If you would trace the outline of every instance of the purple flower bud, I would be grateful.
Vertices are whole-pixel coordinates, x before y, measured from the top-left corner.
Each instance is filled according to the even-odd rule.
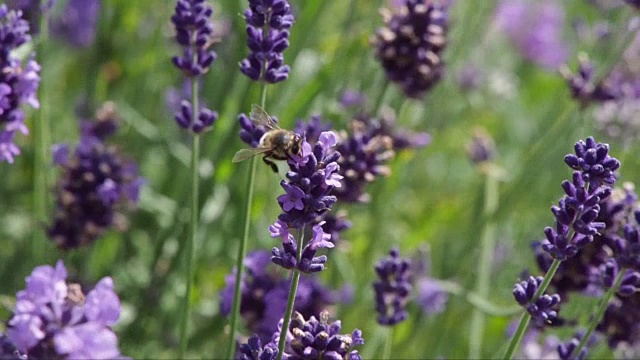
[[[392,326],[403,321],[408,317],[408,313],[405,308],[412,290],[412,286],[410,282],[412,273],[409,259],[400,258],[399,253],[397,249],[391,249],[389,257],[381,259],[374,267],[379,279],[374,282],[373,286],[375,294],[376,308],[378,315],[378,323],[387,326]]]

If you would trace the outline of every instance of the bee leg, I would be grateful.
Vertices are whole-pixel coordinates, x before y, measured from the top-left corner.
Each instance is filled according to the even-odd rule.
[[[274,162],[270,160],[269,160],[267,156],[266,155],[263,159],[264,163],[270,166],[273,171],[273,172],[278,173],[278,168]]]

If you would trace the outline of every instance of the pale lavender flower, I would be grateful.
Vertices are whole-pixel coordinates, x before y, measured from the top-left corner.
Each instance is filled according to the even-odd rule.
[[[51,31],[54,36],[77,48],[85,48],[91,46],[95,40],[97,27],[98,18],[100,10],[100,0],[68,0],[60,15],[51,21]]]

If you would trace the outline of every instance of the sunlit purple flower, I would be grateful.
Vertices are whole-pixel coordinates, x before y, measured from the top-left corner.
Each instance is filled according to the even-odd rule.
[[[123,228],[120,212],[127,204],[135,204],[138,200],[139,190],[145,181],[138,174],[137,168],[133,162],[122,158],[116,147],[102,142],[116,130],[111,127],[117,127],[116,114],[104,109],[97,111],[97,119],[94,123],[83,122],[83,133],[79,142],[71,154],[67,145],[58,145],[54,147],[54,163],[60,167],[62,171],[57,187],[56,209],[53,220],[47,231],[50,238],[62,249],[69,249],[90,244],[113,226]],[[107,103],[107,107],[113,106]]]
[[[27,353],[35,358],[85,358],[104,359],[121,358],[117,338],[111,328],[118,320],[120,313],[120,301],[114,291],[113,281],[108,276],[99,281],[95,288],[85,295],[79,284],[70,284],[66,283],[67,273],[62,261],[58,261],[55,268],[47,265],[36,267],[26,281],[26,288],[18,293],[13,315],[8,322],[7,336],[21,353]]]
[[[288,342],[287,353],[282,359],[292,360],[315,359],[342,359],[359,360],[361,358],[357,350],[353,350],[355,346],[364,344],[361,331],[357,329],[350,334],[340,334],[341,328],[341,321],[339,320],[329,323],[329,313],[325,311],[319,314],[319,320],[313,315],[307,321],[299,312],[294,312],[289,327],[289,335],[292,339]]]
[[[58,38],[77,48],[85,48],[91,46],[95,40],[97,27],[98,18],[100,10],[100,0],[68,0],[59,17],[56,17],[51,20],[51,30],[53,35]]]
[[[20,155],[20,150],[14,142],[16,133],[28,134],[28,130],[25,124],[25,115],[21,107],[25,105],[35,108],[40,107],[36,95],[40,80],[40,65],[31,57],[22,62],[13,56],[14,50],[31,40],[29,33],[29,24],[22,17],[22,12],[8,9],[3,3],[0,7],[0,161],[6,161],[12,164],[16,155]]]
[[[568,59],[569,51],[567,44],[562,41],[562,34],[564,26],[564,12],[561,4],[553,0],[545,0],[541,2],[531,2],[524,0],[501,0],[496,12],[496,21],[514,44],[518,50],[525,58],[550,70],[555,70]]]
[[[254,81],[264,80],[268,83],[277,83],[287,79],[289,72],[289,66],[284,64],[283,52],[289,45],[289,30],[293,24],[294,20],[288,0],[249,0],[249,7],[244,14],[246,22],[247,42],[250,52],[247,57],[240,64],[240,71]]]
[[[376,50],[376,56],[381,63],[389,79],[399,85],[408,97],[419,98],[439,81],[443,76],[445,68],[442,53],[447,44],[448,17],[446,8],[436,1],[428,0],[405,0],[402,6],[391,9],[383,9],[382,14],[385,27],[378,29],[372,40]]]

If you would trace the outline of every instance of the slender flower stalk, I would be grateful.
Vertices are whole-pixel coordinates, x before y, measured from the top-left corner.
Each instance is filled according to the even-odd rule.
[[[182,100],[180,109],[175,115],[176,122],[182,128],[192,132],[191,164],[190,168],[192,177],[191,192],[191,205],[190,233],[183,245],[185,259],[184,268],[184,276],[186,287],[185,294],[182,305],[182,315],[179,329],[180,333],[179,357],[183,359],[188,347],[188,325],[190,321],[191,301],[195,262],[195,242],[198,231],[199,213],[199,172],[200,134],[205,131],[210,129],[217,117],[217,113],[199,105],[199,93],[198,82],[201,76],[208,72],[210,67],[216,58],[216,53],[209,48],[213,42],[213,24],[211,19],[213,12],[211,5],[205,0],[177,0],[175,12],[171,19],[175,27],[177,43],[181,46],[183,51],[182,55],[173,57],[173,63],[191,82],[191,100]]]
[[[278,345],[278,352],[277,359],[282,360],[286,343],[287,333],[293,310],[299,282],[300,278],[301,272],[298,268],[294,268],[293,271],[292,279],[287,302],[287,306],[283,320],[283,324],[279,338]],[[298,262],[301,260],[304,241],[304,225],[300,232],[298,244],[298,248],[296,254],[296,258]]]
[[[599,301],[597,309],[592,318],[590,318],[590,322],[586,332],[582,337],[579,344],[572,352],[568,354],[567,358],[571,360],[573,354],[580,354],[581,350],[586,346],[592,334],[595,330],[606,311],[609,301],[613,298],[614,294],[618,291],[625,277],[626,273],[625,269],[622,269],[617,275],[613,286],[609,288],[603,297]]]
[[[250,232],[251,213],[253,202],[255,176],[257,164],[256,157],[252,157],[250,161],[248,178],[246,188],[247,199],[245,205],[245,212],[243,234],[241,241],[238,248],[238,252],[236,260],[236,272],[234,290],[233,306],[231,314],[230,327],[230,340],[227,349],[226,358],[232,358],[236,345],[235,336],[237,329],[238,320],[240,316],[241,298],[241,281],[244,269],[243,262],[246,256],[248,240]],[[261,104],[263,108],[266,98],[266,83],[263,83],[262,88]]]
[[[485,223],[481,239],[481,245],[478,274],[476,281],[475,291],[480,297],[485,298],[489,295],[492,258],[495,250],[496,240],[496,223],[492,218],[497,209],[499,201],[498,180],[496,176],[490,172],[487,172],[485,178],[485,190],[483,216],[485,220]],[[469,359],[480,358],[484,331],[485,316],[483,312],[476,308],[472,314],[469,349]]]

